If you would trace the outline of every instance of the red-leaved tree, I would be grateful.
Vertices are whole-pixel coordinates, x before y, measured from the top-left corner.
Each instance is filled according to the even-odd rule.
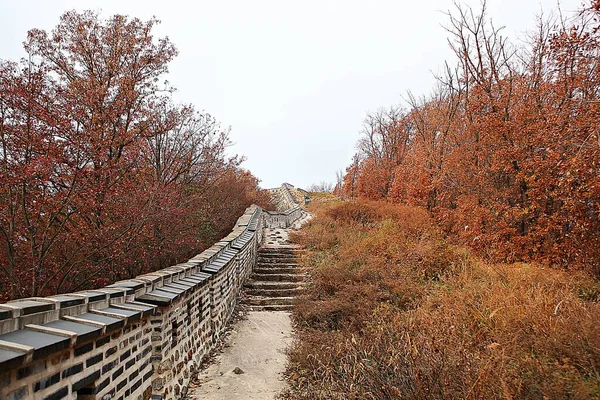
[[[449,43],[457,58],[456,68],[448,67],[431,96],[420,99],[408,96],[409,110],[398,112],[394,117],[381,118],[382,113],[371,114],[366,121],[376,121],[375,129],[365,129],[359,144],[359,153],[344,179],[343,195],[403,202],[426,207],[452,236],[498,260],[535,260],[565,266],[579,265],[600,275],[600,255],[597,244],[600,239],[600,135],[597,125],[600,108],[600,41],[600,5],[592,0],[571,24],[564,21],[559,24],[541,20],[528,45],[513,46],[487,18],[485,4],[480,14],[459,6],[449,15]]]
[[[158,20],[143,21],[119,15],[103,20],[94,12],[71,12],[64,13],[54,31],[30,30],[25,46],[28,56],[27,62],[0,61],[0,291],[2,299],[37,296],[97,287],[183,260],[206,247],[227,231],[246,206],[254,202],[268,203],[268,198],[258,187],[258,180],[239,167],[244,158],[227,156],[228,130],[222,129],[212,115],[196,112],[193,106],[174,104],[171,98],[172,89],[165,80],[169,62],[178,54],[175,46],[166,38],[154,38],[152,32]]]

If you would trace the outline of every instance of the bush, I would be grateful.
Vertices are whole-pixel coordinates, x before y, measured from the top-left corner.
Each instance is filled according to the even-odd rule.
[[[292,387],[283,397],[290,399],[579,399],[600,398],[600,310],[598,282],[583,273],[572,274],[529,264],[491,265],[475,260],[466,250],[449,246],[421,210],[380,203],[349,202],[341,204],[312,205],[316,217],[295,239],[310,251],[304,262],[312,271],[313,282],[293,313],[300,337],[290,351],[290,362],[287,373]]]

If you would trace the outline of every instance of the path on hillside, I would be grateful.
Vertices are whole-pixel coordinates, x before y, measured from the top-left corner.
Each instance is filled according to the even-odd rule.
[[[190,399],[215,400],[272,400],[287,387],[283,375],[287,359],[286,350],[292,343],[292,327],[289,311],[250,311],[244,319],[233,324],[231,333],[226,339],[224,351],[218,355],[210,366],[199,374],[200,386],[190,389],[188,396]],[[288,241],[289,232],[293,229],[299,228],[306,218],[296,224],[290,229],[266,229],[263,250],[270,252],[279,249],[283,251],[294,248]]]
[[[292,330],[289,312],[257,311],[248,313],[247,318],[236,323],[230,336],[226,339],[228,347],[216,358],[215,362],[199,375],[200,386],[190,390],[190,399],[215,400],[232,400],[241,399],[264,400],[273,399],[287,386],[282,375],[285,369],[286,357],[285,350],[292,342]]]

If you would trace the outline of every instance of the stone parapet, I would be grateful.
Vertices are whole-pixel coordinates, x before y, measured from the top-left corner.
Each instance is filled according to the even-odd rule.
[[[292,209],[296,207],[301,207],[301,202],[298,198],[299,193],[307,194],[307,192],[296,188],[292,185],[287,183],[283,183],[280,187],[274,189],[270,189],[271,198],[276,206],[278,211],[283,212]]]
[[[255,205],[249,207],[237,221],[231,233],[209,248],[185,262],[131,279],[114,283],[104,288],[54,296],[22,299],[0,304],[0,400],[35,399],[170,399],[183,397],[190,378],[204,357],[216,344],[233,312],[237,298],[245,280],[251,273],[256,261],[257,250],[263,239],[263,228],[288,226],[305,214],[295,202],[290,208],[280,212],[268,212]]]

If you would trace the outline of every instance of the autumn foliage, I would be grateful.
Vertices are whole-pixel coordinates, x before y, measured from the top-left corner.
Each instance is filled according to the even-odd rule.
[[[597,2],[592,2],[572,20],[540,20],[527,45],[513,46],[488,19],[484,8],[481,14],[459,7],[448,15],[449,42],[457,57],[456,67],[448,66],[431,95],[420,98],[408,94],[408,108],[394,107],[368,115],[358,146],[359,151],[337,192],[348,198],[382,199],[426,208],[449,234],[495,260],[516,261],[540,261],[565,266],[582,266],[600,276],[600,132],[597,127],[600,116],[600,75],[597,70],[600,59],[600,13]]]
[[[28,59],[21,62],[0,61],[0,299],[45,295],[97,287],[119,279],[127,278],[183,260],[210,244],[227,230],[248,204],[268,200],[258,188],[258,179],[239,167],[242,158],[225,156],[229,135],[209,114],[197,112],[192,105],[175,104],[170,96],[174,89],[164,80],[170,61],[178,54],[175,46],[166,38],[156,39],[151,33],[158,20],[143,21],[116,15],[105,20],[92,12],[76,13],[66,12],[53,32],[31,29],[25,43]]]
[[[364,200],[336,202],[331,195],[327,199],[314,196],[311,206],[315,217],[294,239],[308,250],[302,262],[311,273],[311,280],[304,296],[298,301],[293,314],[298,337],[290,351],[287,372],[290,388],[283,398],[292,400],[337,399],[598,399],[600,393],[600,285],[586,273],[544,268],[533,264],[493,264],[483,262],[463,248],[450,245],[424,208]]]

